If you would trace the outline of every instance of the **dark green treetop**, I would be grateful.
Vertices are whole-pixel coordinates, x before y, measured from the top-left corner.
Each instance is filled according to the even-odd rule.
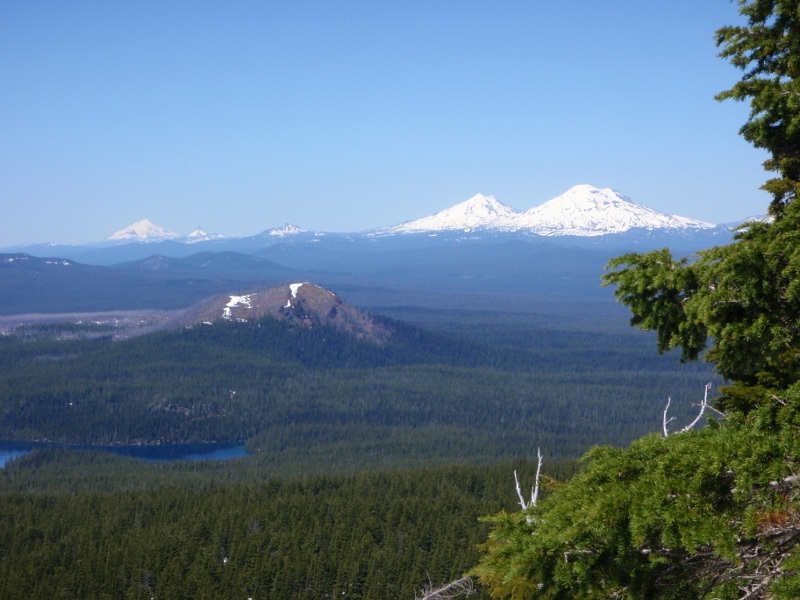
[[[488,519],[494,526],[484,547],[486,554],[473,572],[495,597],[515,600],[544,599],[736,600],[740,598],[794,600],[800,596],[800,557],[796,551],[800,537],[800,503],[797,476],[800,451],[800,385],[794,386],[769,403],[763,402],[747,415],[733,412],[724,424],[663,437],[653,434],[637,440],[627,448],[596,447],[584,457],[585,467],[570,481],[550,490],[550,496],[524,512],[498,514]]]
[[[633,311],[632,325],[656,332],[659,351],[680,348],[684,360],[696,360],[708,346],[704,359],[715,363],[718,372],[735,385],[726,389],[720,403],[726,408],[747,409],[764,390],[782,389],[800,379],[800,221],[800,211],[794,203],[800,187],[800,5],[796,0],[739,0],[739,11],[747,20],[747,25],[721,27],[715,36],[721,55],[745,73],[732,88],[717,95],[717,99],[749,100],[752,112],[740,132],[750,143],[771,153],[764,168],[778,174],[762,187],[773,196],[769,210],[772,221],[750,223],[738,232],[733,243],[698,253],[693,260],[673,258],[668,249],[643,254],[631,253],[612,260],[603,279],[605,285],[616,285],[616,297]]]
[[[744,71],[742,78],[730,89],[718,94],[717,100],[732,99],[750,102],[751,115],[739,132],[756,147],[766,149],[772,155],[764,164],[766,170],[777,173],[777,177],[768,180],[762,188],[773,196],[769,213],[779,218],[785,206],[796,198],[800,190],[800,8],[796,0],[739,0],[740,13],[747,18],[747,26],[723,26],[716,34],[717,45],[721,48],[720,56],[727,59],[735,66]]]
[[[793,203],[785,207],[783,217],[772,222],[753,222],[737,233],[734,243],[697,253],[696,260],[674,259],[668,249],[642,254],[629,254],[613,259],[603,279],[606,285],[614,284],[616,297],[632,310],[632,325],[656,331],[659,351],[681,348],[683,360],[695,360],[707,346],[704,358],[713,362],[721,375],[740,386],[759,386],[769,389],[782,388],[800,379],[800,207]]]

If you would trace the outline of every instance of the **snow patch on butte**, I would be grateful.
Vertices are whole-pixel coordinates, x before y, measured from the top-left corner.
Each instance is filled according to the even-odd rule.
[[[299,289],[304,283],[293,283],[289,285],[291,293],[291,297],[297,299],[297,293]],[[287,303],[284,308],[291,308],[291,299],[287,299]]]
[[[226,305],[223,311],[222,318],[230,320],[231,318],[231,309],[240,305],[244,305],[248,308],[252,308],[250,295],[246,295],[242,296],[230,296],[230,301]]]

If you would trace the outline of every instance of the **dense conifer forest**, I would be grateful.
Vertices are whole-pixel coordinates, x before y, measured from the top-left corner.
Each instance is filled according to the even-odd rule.
[[[44,328],[34,341],[9,336],[0,339],[0,434],[3,438],[98,444],[230,442],[246,441],[249,448],[290,461],[315,462],[321,453],[348,464],[480,460],[525,456],[538,444],[552,456],[575,457],[596,442],[623,443],[658,427],[658,413],[669,394],[687,410],[711,375],[707,367],[683,368],[675,357],[659,357],[647,335],[607,325],[587,330],[565,329],[525,320],[525,315],[481,316],[452,314],[432,328],[381,318],[395,333],[388,344],[364,342],[323,326],[307,329],[268,318],[250,322],[223,322],[155,333],[120,342],[102,338],[57,340],[60,328]]]
[[[423,587],[462,576],[478,559],[477,545],[485,539],[487,526],[478,521],[482,515],[513,506],[513,469],[530,476],[535,466],[525,461],[490,465],[361,471],[351,475],[321,475],[292,478],[267,478],[260,455],[228,462],[146,463],[110,454],[49,448],[16,460],[0,471],[0,598],[320,598],[413,598]],[[564,479],[575,472],[575,463],[550,461],[548,471]]]

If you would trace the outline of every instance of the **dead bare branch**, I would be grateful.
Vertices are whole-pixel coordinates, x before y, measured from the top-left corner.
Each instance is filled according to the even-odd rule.
[[[464,596],[465,597],[470,596],[476,593],[473,582],[471,578],[466,577],[448,583],[436,589],[432,589],[432,584],[422,590],[422,596],[415,595],[415,600],[447,600]]]
[[[521,488],[516,470],[514,472],[515,483],[520,505],[523,510],[535,505],[538,501],[540,477],[543,459],[540,448],[537,448],[537,452],[538,462],[534,486],[532,487],[530,500],[526,501],[522,494]]]
[[[678,433],[686,432],[694,428],[699,422],[707,409],[713,410],[724,417],[725,415],[719,411],[708,405],[708,397],[712,384],[710,383],[706,383],[704,390],[704,395],[698,414],[690,424],[681,429]],[[676,418],[673,417],[667,418],[668,411],[671,403],[671,397],[669,397],[663,413],[662,421],[663,435],[665,438],[669,436],[668,425],[671,422]]]

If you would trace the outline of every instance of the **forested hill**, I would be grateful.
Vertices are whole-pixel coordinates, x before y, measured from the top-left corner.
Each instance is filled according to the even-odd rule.
[[[116,343],[107,339],[22,341],[12,337],[0,338],[0,437],[100,444],[246,441],[249,448],[270,454],[277,470],[293,465],[338,467],[494,460],[501,457],[526,456],[539,444],[552,456],[575,456],[596,442],[621,443],[657,428],[666,396],[688,408],[710,376],[706,367],[682,368],[673,357],[660,357],[650,346],[648,336],[614,328],[583,331],[544,324],[520,315],[494,317],[501,322],[476,322],[450,311],[446,320],[440,312],[437,331],[374,315],[372,319],[393,333],[387,343],[376,345],[328,326],[304,327],[270,318],[245,322],[227,321],[155,333]]]
[[[344,302],[333,292],[312,283],[301,282],[254,291],[240,295],[224,295],[203,301],[183,313],[178,321],[188,325],[211,324],[221,321],[250,321],[268,316],[295,326],[308,328],[326,326],[353,338],[379,343],[385,342],[393,333],[390,328]]]

